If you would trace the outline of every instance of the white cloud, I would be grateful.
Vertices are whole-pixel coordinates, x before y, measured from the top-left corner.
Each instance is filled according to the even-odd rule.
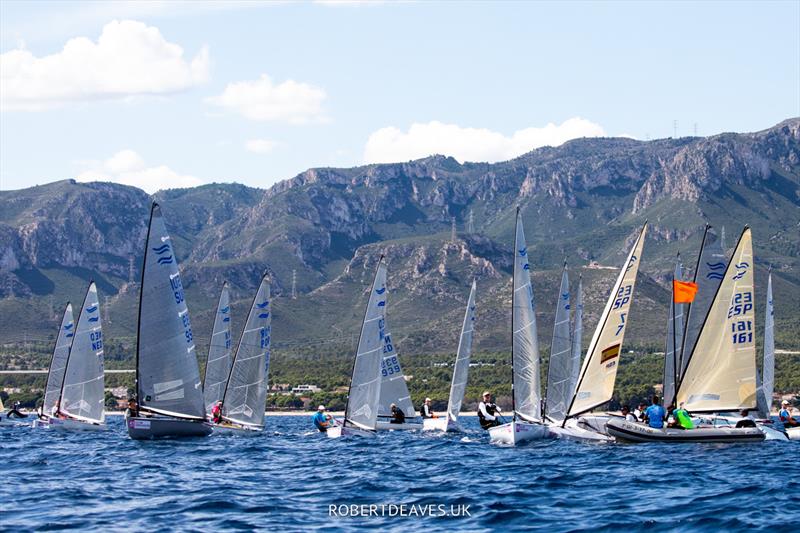
[[[208,80],[210,64],[207,46],[202,48],[192,60],[184,60],[184,51],[179,45],[166,41],[157,28],[132,20],[114,21],[105,25],[97,42],[85,37],[69,39],[60,52],[38,58],[22,47],[0,55],[0,110],[37,111],[71,102],[168,93],[181,91]]]
[[[258,121],[280,121],[295,124],[324,121],[327,119],[322,109],[322,103],[327,96],[324,90],[309,84],[288,80],[276,85],[266,74],[262,74],[257,81],[241,81],[228,84],[221,95],[206,99],[207,102],[236,112],[248,119]]]
[[[250,152],[262,154],[271,153],[279,144],[278,142],[268,139],[253,139],[246,141],[245,148]]]
[[[165,165],[155,166],[147,166],[143,158],[133,150],[125,149],[102,161],[86,161],[81,163],[85,169],[77,175],[76,180],[81,182],[100,181],[108,181],[122,184],[137,187],[151,194],[159,190],[175,188],[183,188],[201,185],[206,181],[191,175],[180,174]]]
[[[412,124],[408,131],[404,132],[394,127],[386,127],[373,132],[368,139],[364,152],[364,162],[369,163],[383,163],[404,161],[421,158],[434,154],[441,154],[453,157],[462,162],[467,161],[494,162],[508,160],[542,146],[557,146],[574,138],[605,136],[602,126],[576,116],[565,121],[560,126],[550,123],[540,128],[531,127],[514,132],[510,137],[497,132],[481,128],[466,128],[451,124],[446,124],[436,121]]]

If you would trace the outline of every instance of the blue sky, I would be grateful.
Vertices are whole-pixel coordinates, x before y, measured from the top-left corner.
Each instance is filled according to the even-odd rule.
[[[461,160],[497,161],[513,157],[539,146],[590,135],[627,135],[642,139],[672,136],[675,119],[679,135],[709,135],[725,131],[756,131],[800,114],[800,2],[622,2],[322,3],[200,2],[0,2],[0,189],[15,189],[65,178],[114,180],[150,190],[215,181],[235,181],[262,188],[315,166],[351,166],[376,161],[402,161],[442,151]]]

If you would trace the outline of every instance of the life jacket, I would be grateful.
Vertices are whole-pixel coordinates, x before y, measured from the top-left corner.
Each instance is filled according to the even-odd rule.
[[[481,402],[484,403],[487,414],[494,416],[496,413],[496,404],[489,402]],[[479,418],[482,422],[486,421],[486,420],[480,408],[480,403],[477,412]]]
[[[420,409],[420,413],[422,418],[432,418],[434,417],[432,408],[431,407],[426,405],[427,404],[423,404],[422,408]],[[430,413],[431,414],[426,414],[426,410]]]
[[[221,416],[221,409],[219,405],[214,405],[211,412],[213,421],[216,422],[220,422],[222,417]]]
[[[675,410],[673,414],[679,425],[685,429],[694,429],[694,424],[689,416],[687,411],[683,409]]]

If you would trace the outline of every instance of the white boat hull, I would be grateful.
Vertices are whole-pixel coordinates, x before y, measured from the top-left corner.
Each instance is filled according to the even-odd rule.
[[[419,423],[411,422],[401,424],[389,423],[391,422],[378,421],[376,424],[376,430],[423,430],[423,424]]]
[[[238,436],[243,437],[253,437],[263,434],[263,428],[257,428],[240,425],[230,424],[219,424],[207,423],[212,429],[213,434]]]
[[[697,425],[708,425],[717,428],[728,428],[735,427],[738,422],[745,418],[738,416],[714,415],[700,415],[691,419]],[[789,437],[786,432],[776,428],[770,423],[766,424],[758,420],[755,420],[756,427],[762,431],[765,436],[765,440],[771,440],[788,441]]]
[[[689,430],[669,428],[658,429],[650,427],[640,423],[630,422],[623,419],[613,419],[608,422],[608,430],[617,440],[627,442],[677,442],[696,443],[703,442],[714,443],[761,442],[766,438],[764,434],[758,427],[734,428],[728,427],[724,428],[704,427]]]
[[[549,438],[550,436],[547,426],[540,423],[533,423],[518,421],[512,421],[512,422],[489,428],[490,440],[493,443],[509,445],[514,446],[528,441]]]
[[[373,438],[376,436],[376,432],[363,429],[352,426],[347,426],[337,425],[328,428],[325,432],[328,438],[333,438],[331,439],[354,436]]]
[[[212,429],[206,422],[199,420],[195,420],[160,417],[125,417],[126,425],[130,438],[137,440],[146,440],[151,439],[207,436],[212,433]]]
[[[422,430],[425,431],[459,432],[463,432],[463,428],[457,423],[459,422],[453,420],[448,417],[441,417],[437,418],[427,418],[423,419]]]
[[[572,418],[567,420],[563,426],[560,424],[553,424],[548,426],[549,431],[553,437],[561,439],[583,442],[613,442],[614,438],[606,433],[606,427],[609,417],[598,417],[581,417],[577,419]],[[597,431],[601,427],[604,431]],[[602,425],[600,423],[602,418]]]
[[[786,428],[785,430],[790,440],[800,440],[800,427],[796,427],[792,428]]]
[[[34,420],[32,427],[37,428],[43,428],[61,431],[69,431],[92,432],[103,431],[107,430],[106,424],[96,424],[73,419],[47,418]]]

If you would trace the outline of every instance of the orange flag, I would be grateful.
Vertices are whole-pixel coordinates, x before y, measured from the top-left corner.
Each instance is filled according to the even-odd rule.
[[[674,303],[692,303],[698,290],[698,286],[696,283],[683,281],[673,280],[673,299]]]

